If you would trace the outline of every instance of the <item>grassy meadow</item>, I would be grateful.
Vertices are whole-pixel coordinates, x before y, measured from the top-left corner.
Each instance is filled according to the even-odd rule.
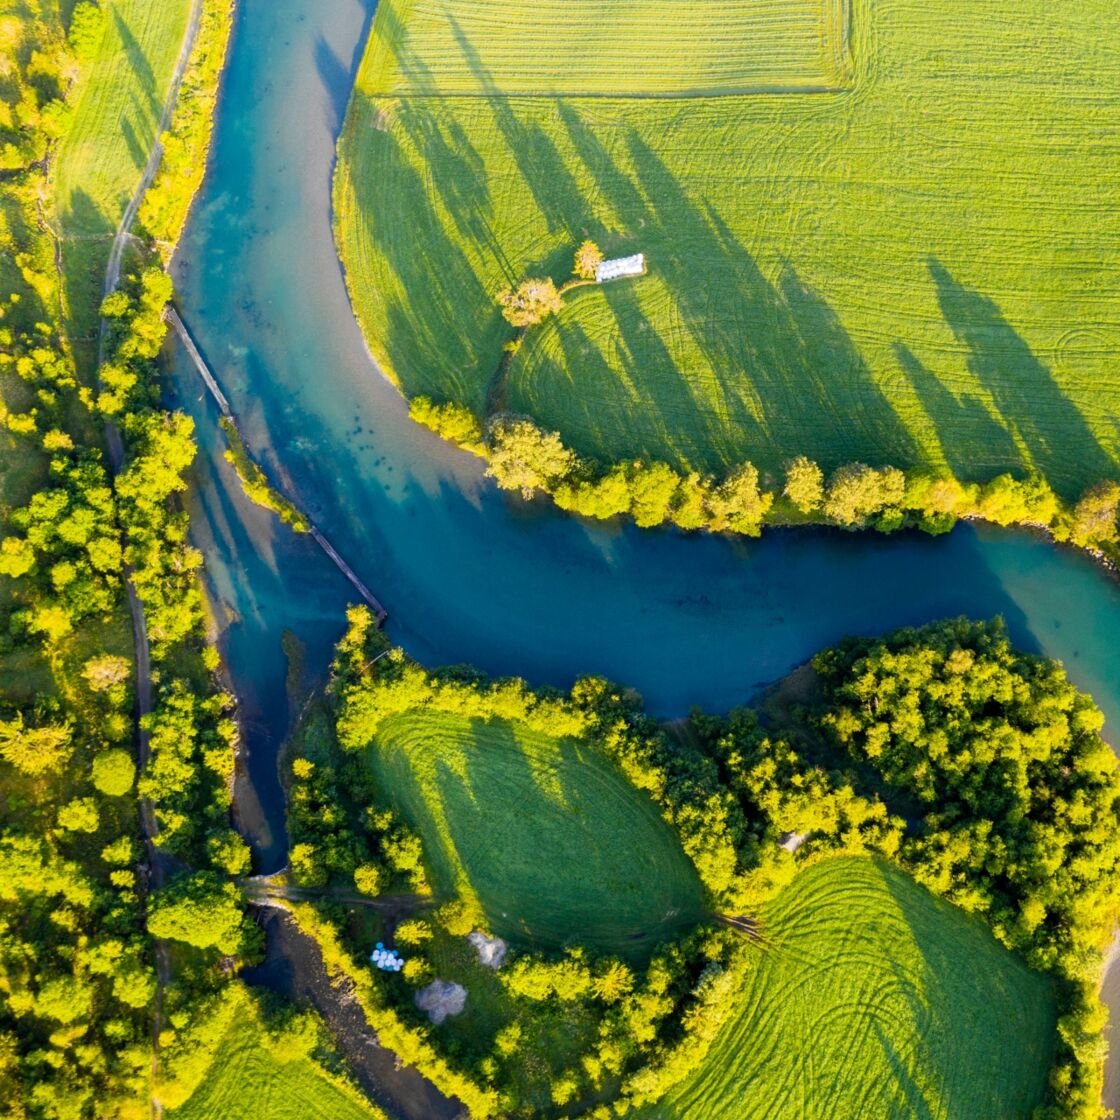
[[[169,1120],[239,1120],[250,1115],[256,1120],[385,1120],[383,1112],[366,1102],[352,1086],[326,1071],[308,1045],[305,1031],[272,1032],[260,1013],[255,999],[243,989],[237,987],[225,995],[223,1005],[217,1008],[211,1021],[194,1026],[198,1038],[178,1082],[164,1086],[164,1098],[175,1103],[165,1111]]]
[[[764,929],[772,944],[759,952],[757,966],[748,971],[736,1016],[721,1032],[701,1069],[642,1116],[662,1120],[822,1120],[826,1118],[875,1117],[879,1120],[959,1120],[963,1118],[1026,1118],[1042,1099],[1054,1038],[1053,999],[1048,979],[1031,971],[996,941],[982,924],[934,897],[901,872],[868,859],[843,858],[824,861],[801,873],[765,910]]]
[[[512,723],[417,711],[392,718],[379,731],[368,756],[376,779],[404,820],[423,840],[437,895],[454,892],[478,901],[493,932],[525,947],[557,948],[570,940],[609,953],[633,957],[682,929],[690,929],[703,914],[701,886],[693,866],[649,797],[634,788],[593,743],[551,738]]]
[[[847,75],[847,0],[722,0],[678,8],[666,0],[546,0],[535,5],[510,5],[499,0],[391,0],[381,6],[381,48],[375,58],[382,69],[367,78],[375,88],[403,95],[424,94],[596,94],[649,95],[775,89],[811,90],[842,86]],[[542,48],[525,49],[536,41]]]
[[[667,97],[667,91],[744,83],[760,40],[779,66],[805,42],[807,2],[742,4],[764,35],[723,47],[696,34],[694,7],[636,0],[578,17],[571,2],[518,13],[461,0],[381,4],[341,143],[336,193],[339,242],[358,316],[377,357],[406,394],[463,401],[482,415],[509,330],[494,304],[495,293],[526,275],[568,276],[574,246],[589,235],[610,255],[645,252],[649,276],[571,292],[561,314],[531,332],[508,372],[503,405],[560,432],[574,450],[607,462],[640,455],[710,471],[749,457],[772,479],[793,454],[807,454],[829,469],[849,460],[945,468],[967,481],[1034,467],[1066,497],[1103,477],[1120,477],[1120,131],[1120,38],[1104,33],[1114,14],[1108,0],[1056,7],[1041,0],[965,5],[946,0],[851,0],[849,81],[837,92]],[[725,49],[741,73],[717,80],[712,59]],[[558,40],[535,31],[555,19],[571,21]],[[838,40],[822,23],[821,51]],[[680,73],[658,61],[672,53]]]
[[[94,331],[110,243],[126,206],[136,188],[157,136],[165,99],[187,28],[192,0],[103,0],[103,31],[96,52],[82,64],[73,121],[52,162],[55,218],[62,236],[65,289],[71,339],[77,342]]]

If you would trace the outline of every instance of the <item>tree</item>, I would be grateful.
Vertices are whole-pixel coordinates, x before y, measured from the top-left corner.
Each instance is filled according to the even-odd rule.
[[[376,864],[362,864],[355,869],[353,876],[356,889],[365,896],[375,897],[383,892],[388,885],[389,876],[385,868]]]
[[[122,796],[131,790],[135,779],[136,769],[131,756],[123,749],[116,748],[97,754],[93,761],[93,785],[102,793],[108,796]]]
[[[824,508],[826,515],[841,525],[854,528],[865,526],[871,517],[889,507],[896,507],[903,501],[905,490],[905,476],[896,468],[888,467],[876,469],[861,463],[852,463],[839,468],[830,476]]]
[[[709,496],[708,504],[712,519],[711,528],[717,531],[729,530],[749,536],[759,536],[762,520],[772,505],[774,495],[760,491],[758,470],[754,465],[748,462],[735,468]]]
[[[475,414],[465,405],[457,402],[434,403],[425,395],[412,398],[409,408],[409,417],[433,431],[442,438],[455,443],[469,450],[477,452],[483,450],[483,433]]]
[[[38,727],[26,727],[22,712],[12,719],[0,722],[0,756],[24,773],[33,776],[60,770],[70,756],[72,732],[69,724],[48,724]]]
[[[1069,531],[1071,542],[1083,547],[1116,544],[1120,539],[1120,526],[1117,519],[1120,508],[1120,484],[1107,480],[1090,487],[1075,506]]]
[[[604,260],[604,255],[593,240],[585,240],[579,247],[575,255],[573,271],[576,276],[584,280],[596,280],[598,265]]]
[[[82,832],[91,833],[97,831],[100,821],[97,807],[92,798],[75,798],[60,808],[58,812],[58,824],[61,829],[71,832]]]
[[[131,672],[131,665],[127,658],[110,654],[102,654],[88,659],[83,666],[82,674],[92,691],[102,693],[115,688],[128,680]]]
[[[563,304],[554,283],[550,278],[531,278],[521,282],[516,289],[503,290],[497,297],[503,315],[510,324],[516,327],[528,327],[539,323],[551,314],[558,313]]]
[[[543,431],[527,418],[499,415],[492,419],[489,426],[490,464],[486,473],[495,479],[503,489],[519,490],[527,500],[536,489],[549,490],[572,473],[578,462],[576,455],[564,446],[558,433]]]
[[[182,875],[174,879],[155,896],[148,924],[149,932],[157,938],[181,941],[200,949],[215,949],[224,954],[233,955],[240,951],[244,938],[241,898],[233,883],[223,883],[214,873],[200,872]]]
[[[666,463],[656,462],[648,465],[639,461],[630,464],[629,475],[632,515],[638,527],[652,527],[662,524],[669,518],[671,507],[681,481],[680,476]]]
[[[823,472],[817,463],[804,456],[799,456],[789,464],[786,474],[786,482],[783,493],[800,512],[807,514],[819,509],[824,499]]]
[[[35,553],[30,541],[19,537],[7,536],[0,543],[0,573],[11,578],[18,578],[30,572],[35,567]]]

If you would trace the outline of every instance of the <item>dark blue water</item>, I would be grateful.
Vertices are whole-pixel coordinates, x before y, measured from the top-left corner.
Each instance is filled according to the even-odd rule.
[[[756,543],[581,523],[544,506],[510,502],[484,480],[478,460],[450,449],[407,419],[404,404],[373,367],[349,307],[331,233],[329,204],[333,149],[374,0],[241,0],[210,172],[175,265],[182,312],[233,404],[251,447],[274,476],[283,478],[390,611],[389,635],[426,664],[469,661],[484,669],[564,686],[583,673],[602,673],[639,689],[657,715],[682,715],[693,705],[725,711],[844,634],[875,632],[955,614],[1004,617],[1017,644],[1064,659],[1074,680],[1097,697],[1113,729],[1120,728],[1120,676],[1114,651],[1120,628],[1120,588],[1085,557],[1018,533],[963,527],[940,539],[817,532],[775,533]],[[198,421],[202,452],[195,478],[195,526],[247,725],[251,773],[272,835],[259,834],[264,868],[283,861],[282,805],[275,776],[275,751],[288,725],[281,633],[289,628],[308,644],[309,665],[324,667],[354,593],[315,546],[246,501],[221,456],[215,414],[188,362],[175,362],[174,391]]]

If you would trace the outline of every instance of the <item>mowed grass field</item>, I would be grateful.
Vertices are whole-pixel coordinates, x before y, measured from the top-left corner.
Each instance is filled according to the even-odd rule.
[[[226,1019],[226,1028],[215,1042],[206,1071],[192,1070],[198,1082],[185,1102],[165,1111],[169,1120],[311,1120],[386,1120],[383,1112],[366,1103],[357,1091],[333,1079],[300,1045],[286,1044],[285,1039],[262,1041],[265,1026],[251,1001],[245,997],[227,997],[233,1005],[218,1012]]]
[[[704,916],[702,890],[695,870],[648,796],[632,787],[595,744],[551,738],[516,724],[417,711],[392,718],[380,728],[368,756],[379,786],[405,821],[422,837],[436,894],[456,893],[477,901],[494,933],[520,944],[554,948],[571,941],[627,956],[637,955]]]
[[[511,4],[498,0],[387,0],[379,5],[381,47],[375,59],[380,70],[367,76],[373,88],[403,94],[620,94],[646,96],[713,91],[783,89],[817,90],[842,86],[848,75],[847,32],[848,0],[710,0],[698,5],[677,5],[671,0],[546,0],[536,4]]]
[[[63,263],[71,333],[80,339],[94,329],[109,246],[128,201],[136,189],[154,143],[171,79],[187,28],[192,0],[102,0],[100,6],[105,11],[103,35],[97,55],[83,66],[72,125],[52,161],[56,223],[63,237]]]
[[[496,291],[527,274],[568,275],[573,247],[590,235],[611,255],[645,252],[649,276],[571,293],[562,314],[531,334],[509,370],[505,405],[559,431],[576,450],[608,462],[639,454],[706,471],[749,458],[774,477],[794,454],[807,453],[827,469],[851,460],[944,468],[972,481],[1007,470],[1038,469],[1066,496],[1120,471],[1120,51],[1111,0],[1055,6],[1043,0],[964,5],[951,0],[851,0],[851,80],[842,92],[700,96],[679,98],[578,96],[599,91],[604,57],[678,37],[683,82],[705,53],[693,21],[708,9],[645,1],[646,25],[620,46],[611,30],[613,4],[567,3],[563,96],[552,96],[556,64],[551,36],[527,32],[537,8],[478,31],[495,8],[462,0],[380,6],[341,144],[336,196],[339,239],[357,315],[378,358],[406,393],[465,401],[482,414],[508,329],[493,304]],[[778,55],[799,37],[804,6],[792,4],[758,38]],[[640,60],[626,70],[648,94],[663,91],[666,77]],[[534,97],[505,96],[533,71],[542,75]],[[763,9],[744,0],[744,21]]]
[[[825,861],[800,874],[766,910],[764,926],[773,946],[760,952],[757,966],[748,972],[735,1017],[721,1033],[701,1070],[642,1116],[652,1120],[845,1120],[858,1117],[900,1120],[1025,1120],[1042,1100],[1054,1039],[1055,1022],[1050,984],[998,944],[982,924],[935,898],[899,871],[867,859],[847,858]]]

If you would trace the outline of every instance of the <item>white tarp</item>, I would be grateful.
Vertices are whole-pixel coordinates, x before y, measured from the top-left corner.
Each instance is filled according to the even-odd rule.
[[[596,275],[596,282],[601,283],[619,278],[643,275],[645,269],[644,254],[639,253],[630,256],[603,261],[597,266]]]

